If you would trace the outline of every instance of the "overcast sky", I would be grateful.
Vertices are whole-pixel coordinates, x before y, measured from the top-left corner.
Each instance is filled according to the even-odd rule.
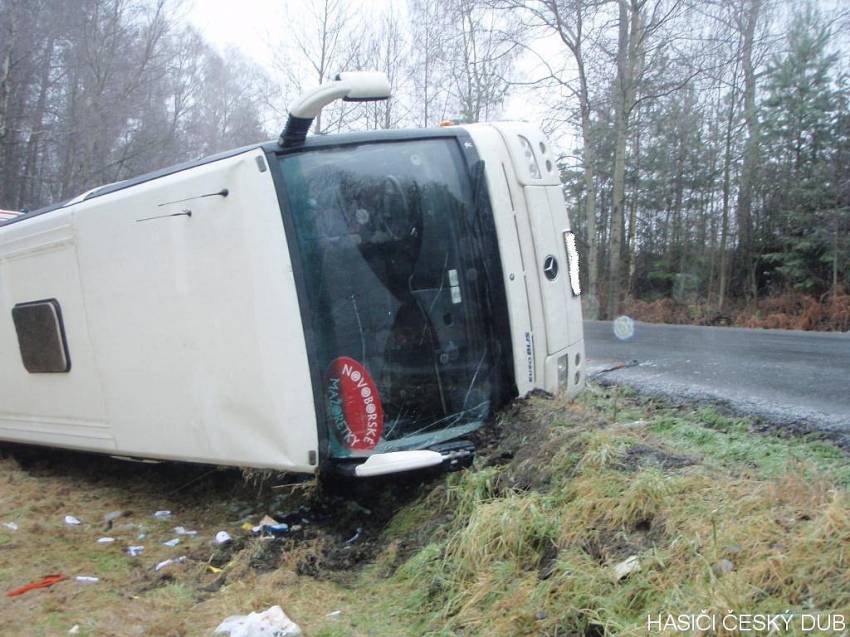
[[[275,74],[272,63],[275,54],[272,45],[278,38],[285,38],[288,30],[287,25],[286,9],[297,18],[298,0],[188,0],[184,10],[187,20],[201,31],[209,42],[222,51],[233,45],[268,70],[271,76]],[[515,88],[503,106],[501,118],[526,120],[538,124],[543,115],[543,106],[540,100],[531,95],[531,91]],[[357,12],[361,17],[368,12],[382,13],[392,3],[396,12],[405,17],[407,4],[406,0],[348,0],[353,5],[361,5],[362,9]],[[520,68],[530,76],[535,75],[532,66],[527,60],[520,63]],[[553,140],[556,146],[568,146],[572,144],[569,135],[562,140]]]
[[[290,19],[297,19],[300,0],[186,0],[184,7],[186,19],[200,30],[209,42],[222,52],[230,46],[236,47],[269,71],[270,75],[274,76],[272,61],[275,54],[272,44],[279,39],[283,40],[295,26],[288,22],[285,13],[289,8]],[[523,119],[539,125],[545,107],[539,96],[529,89],[515,87],[504,105],[502,119]],[[397,11],[406,12],[407,2],[403,0],[348,0],[350,4],[362,6],[356,13],[361,18],[371,12],[380,13],[392,3]],[[555,38],[548,42],[542,41],[535,42],[535,48],[547,57],[565,55]],[[519,73],[527,78],[538,76],[541,70],[529,55],[517,63]],[[827,12],[850,7],[850,0],[816,0],[821,9]],[[576,143],[573,132],[564,131],[564,138],[553,140],[563,153]],[[845,32],[836,45],[847,51],[849,34]],[[788,3],[786,10],[794,4]]]

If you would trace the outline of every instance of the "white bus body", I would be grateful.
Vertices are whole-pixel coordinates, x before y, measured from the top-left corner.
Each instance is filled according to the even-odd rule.
[[[537,389],[574,394],[584,386],[584,352],[576,256],[557,168],[543,134],[523,123],[495,123],[452,127],[313,137],[293,149],[267,142],[95,190],[82,199],[0,222],[0,439],[122,455],[313,473],[328,463],[364,463],[360,476],[437,463],[505,401]]]

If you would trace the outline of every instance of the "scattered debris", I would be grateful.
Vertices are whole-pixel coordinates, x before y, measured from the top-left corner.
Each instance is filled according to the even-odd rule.
[[[197,530],[189,530],[182,526],[178,526],[174,528],[174,532],[179,536],[193,536],[197,535]]]
[[[266,611],[259,613],[252,613],[248,615],[237,615],[229,617],[222,622],[215,630],[216,634],[226,633],[232,637],[301,637],[303,634],[300,627],[290,619],[286,615],[280,606],[273,606]]]
[[[326,617],[332,619],[338,619],[342,616],[342,612],[341,610],[337,610],[326,614]]]
[[[168,541],[164,542],[163,543],[164,546],[173,547],[177,546],[181,541],[179,538],[175,538]]]
[[[13,590],[7,592],[6,597],[13,597],[21,595],[32,590],[43,588],[47,588],[68,578],[66,576],[59,574],[55,574],[46,576],[40,580],[32,582]]]
[[[79,634],[80,632],[80,628],[78,624],[77,623],[68,630],[68,634]]]
[[[155,571],[159,571],[162,569],[174,564],[183,562],[188,558],[185,556],[181,556],[177,558],[168,559],[158,563],[155,567]]]
[[[636,367],[640,365],[639,360],[633,359],[626,362],[618,362],[612,366],[600,369],[593,369],[590,374],[591,377],[596,377],[602,374],[627,368]]]
[[[214,574],[218,574],[223,572],[223,568],[218,568],[208,563],[207,567],[208,571]]]
[[[6,522],[1,525],[11,531],[17,531],[19,528],[18,524],[14,522]]]
[[[137,534],[137,540],[139,540],[140,541],[145,539],[146,537],[146,533],[144,532]]]
[[[343,543],[347,545],[353,544],[358,539],[362,533],[362,528],[358,527],[356,530],[355,534],[350,538]]]
[[[82,524],[80,520],[74,516],[70,515],[66,515],[64,518],[64,523],[67,525],[73,526]]]
[[[214,540],[215,544],[220,545],[226,544],[232,542],[232,538],[227,531],[219,531],[216,535]]]
[[[631,574],[640,570],[640,563],[638,558],[636,555],[632,555],[622,562],[621,562],[614,566],[614,572],[616,580],[621,580]]]
[[[115,538],[111,537],[101,537],[97,539],[97,543],[100,544],[109,544],[115,542]]]
[[[76,576],[75,579],[78,583],[87,584],[97,583],[100,579],[98,577],[90,576]]]
[[[153,517],[159,520],[166,520],[170,518],[172,514],[170,510],[157,510],[153,515]]]
[[[144,546],[130,546],[127,550],[127,554],[132,557],[136,557],[142,554],[144,550]]]
[[[289,531],[289,527],[286,523],[281,523],[267,515],[266,515],[261,519],[259,524],[251,528],[252,533],[256,535],[270,535],[274,536],[279,535],[283,535]]]

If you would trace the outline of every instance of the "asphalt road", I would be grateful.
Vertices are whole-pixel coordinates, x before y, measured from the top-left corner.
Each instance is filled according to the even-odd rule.
[[[634,334],[628,339],[616,338],[612,322],[584,321],[584,331],[589,373],[604,382],[630,385],[643,393],[660,394],[676,400],[718,403],[741,413],[757,416],[770,423],[799,430],[828,432],[844,446],[850,446],[850,333],[830,333],[634,323]]]

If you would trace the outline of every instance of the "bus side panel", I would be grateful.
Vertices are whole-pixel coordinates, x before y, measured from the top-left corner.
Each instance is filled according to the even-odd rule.
[[[0,439],[94,450],[114,450],[116,446],[106,418],[97,368],[89,337],[77,263],[74,233],[69,212],[59,211],[8,226],[0,232]],[[67,373],[31,373],[25,368],[12,315],[14,305],[54,298],[60,307],[71,367]]]
[[[300,316],[277,198],[262,152],[258,150],[191,169],[82,203],[76,215],[81,270],[93,341],[102,374],[107,410],[123,454],[313,472],[309,453],[318,449],[315,414]]]

